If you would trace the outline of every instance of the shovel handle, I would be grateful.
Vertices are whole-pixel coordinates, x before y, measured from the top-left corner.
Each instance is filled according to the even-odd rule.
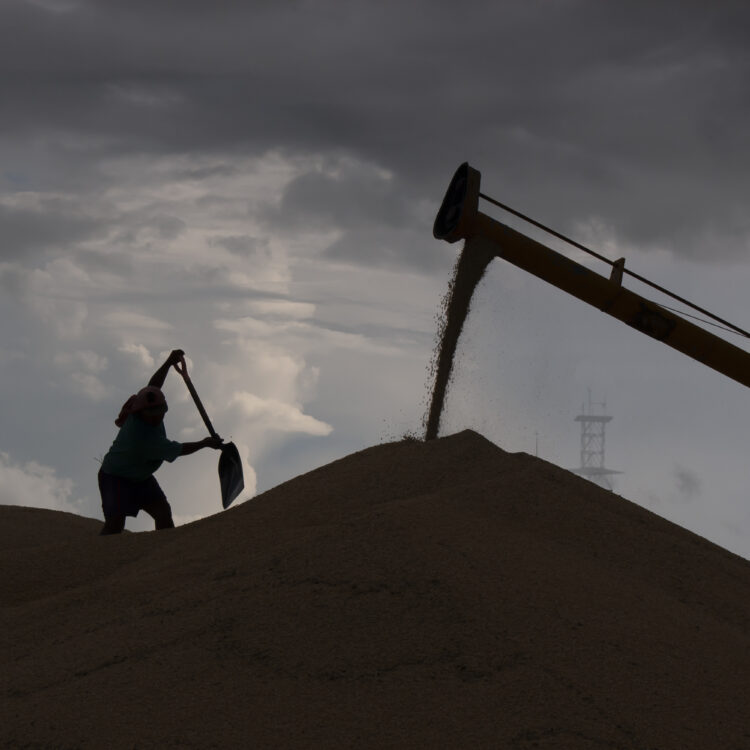
[[[173,365],[182,377],[207,428],[211,436],[215,438],[218,436],[213,427],[203,405],[187,372],[186,362],[183,358]]]

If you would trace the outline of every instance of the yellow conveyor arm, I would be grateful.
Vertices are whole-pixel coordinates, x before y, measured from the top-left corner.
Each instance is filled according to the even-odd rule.
[[[478,210],[480,173],[464,162],[455,173],[434,223],[433,235],[452,243],[462,239],[467,241],[465,252],[489,253],[506,260],[651,337],[660,341],[746,386],[750,386],[750,353],[734,345],[622,286],[622,261],[616,262],[611,278],[598,274],[540,243],[501,223]]]

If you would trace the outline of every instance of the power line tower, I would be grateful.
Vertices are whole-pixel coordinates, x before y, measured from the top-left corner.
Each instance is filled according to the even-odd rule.
[[[574,418],[581,426],[580,453],[580,466],[573,471],[609,490],[613,490],[612,476],[621,472],[606,468],[605,461],[605,444],[606,426],[614,417],[606,415],[606,401],[599,403],[592,403],[590,389],[588,389],[588,409],[583,405],[580,414]],[[601,407],[602,412],[598,414],[594,413],[596,407]]]

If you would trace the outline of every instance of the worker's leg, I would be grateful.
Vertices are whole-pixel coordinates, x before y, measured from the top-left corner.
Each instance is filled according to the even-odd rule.
[[[162,489],[155,478],[152,476],[142,484],[143,494],[141,504],[141,508],[150,515],[151,515],[155,522],[155,530],[165,529],[174,528],[174,524],[172,516],[171,508]]]
[[[106,518],[103,526],[99,535],[117,534],[123,531],[125,524],[125,516],[111,516],[113,517]]]
[[[155,522],[155,530],[174,528],[174,524],[172,516],[171,508],[165,497],[163,500],[156,500],[146,504],[142,505],[142,509],[147,513],[152,516]]]
[[[98,475],[98,481],[102,503],[102,509],[105,520],[104,524],[99,535],[118,534],[123,531],[125,524],[125,513],[123,509],[122,498],[122,492],[119,479],[100,471]]]

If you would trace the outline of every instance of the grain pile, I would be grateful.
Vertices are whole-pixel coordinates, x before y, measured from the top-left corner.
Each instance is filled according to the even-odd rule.
[[[13,507],[0,507],[2,637],[0,746],[40,748],[241,748],[535,748],[742,749],[750,745],[750,563],[539,458],[506,453],[470,430],[430,442],[405,441],[373,447],[299,477],[229,511],[171,531],[98,538],[99,523],[67,514]]]

